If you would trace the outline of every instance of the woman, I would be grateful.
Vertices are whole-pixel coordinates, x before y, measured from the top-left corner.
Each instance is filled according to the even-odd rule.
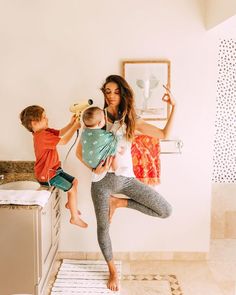
[[[131,152],[131,142],[135,132],[138,131],[144,134],[156,137],[160,139],[166,138],[170,129],[173,118],[175,103],[168,90],[163,99],[173,107],[165,128],[161,129],[147,123],[136,115],[134,107],[134,98],[132,90],[124,78],[117,75],[112,75],[107,77],[105,82],[101,89],[104,95],[105,103],[104,107],[107,118],[107,130],[114,132],[120,137],[119,143],[125,152],[117,159],[118,167],[114,173],[110,168],[112,157],[107,158],[105,162],[101,162],[97,167],[92,169],[93,174],[92,179],[91,193],[94,205],[97,221],[97,228],[98,242],[109,269],[110,276],[107,284],[108,288],[114,291],[118,291],[118,277],[116,268],[114,263],[111,242],[109,234],[109,224],[112,216],[116,208],[123,207],[131,208],[152,216],[163,218],[169,217],[171,213],[171,206],[158,192],[137,180],[135,178],[133,171]],[[79,143],[76,152],[77,157],[82,161],[82,152],[81,143]],[[118,193],[126,195],[129,199],[116,198],[111,196],[112,193]]]

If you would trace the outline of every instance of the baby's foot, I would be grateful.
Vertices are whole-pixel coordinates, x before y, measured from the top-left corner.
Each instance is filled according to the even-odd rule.
[[[83,220],[78,217],[76,218],[71,218],[70,221],[71,224],[79,226],[83,228],[87,228],[88,226],[88,224],[83,221]]]
[[[110,274],[107,284],[107,286],[110,290],[114,291],[118,291],[119,289],[119,283],[118,278],[116,273],[114,274]]]
[[[66,208],[69,209],[70,209],[69,206],[68,201],[65,205]],[[81,211],[79,210],[77,210],[78,215],[81,215]]]

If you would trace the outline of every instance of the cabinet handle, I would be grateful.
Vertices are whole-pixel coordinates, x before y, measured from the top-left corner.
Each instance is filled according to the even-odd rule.
[[[55,202],[59,197],[59,191],[57,191],[55,197]]]
[[[60,210],[59,208],[56,212],[56,218],[57,218],[60,212]]]

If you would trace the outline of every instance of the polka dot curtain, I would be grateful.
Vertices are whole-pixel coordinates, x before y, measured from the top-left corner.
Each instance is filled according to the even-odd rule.
[[[216,111],[215,130],[214,148],[213,167],[213,182],[236,183],[236,40],[230,39],[228,40],[221,40],[219,45],[218,68],[217,91]]]

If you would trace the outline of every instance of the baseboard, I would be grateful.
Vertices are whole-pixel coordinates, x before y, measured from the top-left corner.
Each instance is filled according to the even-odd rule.
[[[132,261],[137,260],[141,260],[149,261],[157,260],[180,261],[204,261],[208,259],[208,252],[114,252],[114,258],[118,260]],[[74,259],[95,260],[104,259],[101,252],[71,252],[61,251],[57,253],[57,259]]]

